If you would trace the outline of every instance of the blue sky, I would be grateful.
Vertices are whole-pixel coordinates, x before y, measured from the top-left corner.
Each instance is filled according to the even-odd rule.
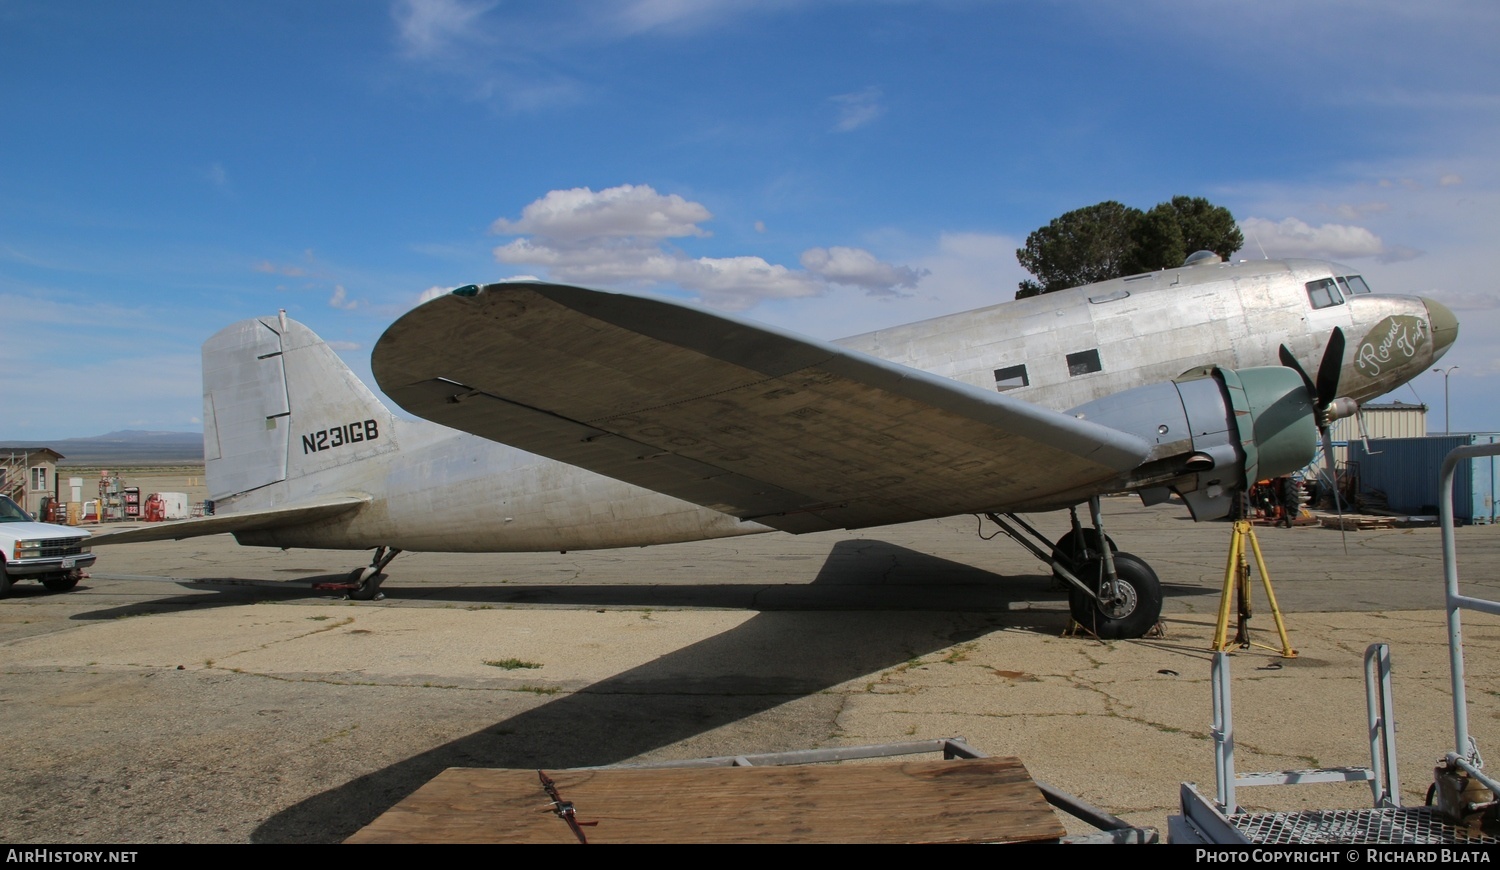
[[[119,429],[200,429],[199,344],[229,322],[284,309],[325,337],[367,381],[369,349],[393,318],[437,291],[521,275],[676,296],[828,338],[1011,299],[1023,273],[1013,254],[1029,232],[1063,212],[1111,198],[1144,209],[1180,193],[1227,205],[1247,230],[1246,256],[1315,256],[1359,268],[1377,291],[1431,295],[1456,310],[1464,329],[1450,355],[1453,428],[1500,431],[1500,314],[1489,254],[1499,233],[1500,4],[1475,2],[1027,2],[779,0],[207,2],[0,2],[0,415],[0,440],[86,436]],[[1443,377],[1429,373],[1391,397],[1432,405],[1432,430],[1442,428]]]

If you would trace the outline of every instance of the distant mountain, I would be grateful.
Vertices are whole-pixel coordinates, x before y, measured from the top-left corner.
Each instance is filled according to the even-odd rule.
[[[196,464],[203,462],[203,437],[201,433],[161,431],[121,430],[91,437],[58,439],[45,441],[20,441],[0,443],[0,450],[10,447],[31,448],[44,447],[52,449],[65,457],[59,464],[63,466],[134,466]]]

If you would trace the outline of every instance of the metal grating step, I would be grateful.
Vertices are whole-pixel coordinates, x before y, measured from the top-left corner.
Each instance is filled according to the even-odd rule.
[[[1228,821],[1250,841],[1259,844],[1340,844],[1363,843],[1427,845],[1452,844],[1499,844],[1497,837],[1471,833],[1468,828],[1454,825],[1433,807],[1403,807],[1398,808],[1338,810],[1314,810],[1266,813],[1247,813],[1229,816]]]

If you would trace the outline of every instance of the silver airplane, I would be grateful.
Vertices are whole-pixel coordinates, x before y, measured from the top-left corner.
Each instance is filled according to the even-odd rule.
[[[397,418],[312,331],[282,314],[229,325],[203,345],[205,475],[215,509],[211,517],[97,535],[94,545],[233,533],[241,545],[374,550],[370,564],[352,571],[347,586],[356,600],[376,597],[388,563],[401,551],[511,552],[629,547],[761,533],[861,528],[969,513],[987,516],[1067,582],[1074,619],[1104,637],[1140,637],[1158,621],[1160,580],[1144,561],[1116,550],[1102,528],[1099,495],[1133,490],[1148,504],[1176,498],[1200,521],[1226,516],[1249,483],[1302,469],[1313,457],[1320,427],[1427,370],[1455,340],[1459,326],[1451,310],[1429,298],[1372,294],[1359,274],[1336,264],[1305,260],[1226,262],[1197,254],[1182,267],[1118,279],[828,342],[667,301],[540,282],[464,286],[407,312],[388,328],[373,349],[372,370],[381,390],[418,420]],[[1017,513],[1069,509],[1073,532],[1049,543]]]

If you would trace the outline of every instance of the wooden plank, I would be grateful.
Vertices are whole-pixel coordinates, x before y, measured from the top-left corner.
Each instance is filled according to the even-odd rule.
[[[1366,530],[1380,530],[1395,529],[1396,519],[1392,517],[1360,515],[1345,515],[1341,517],[1333,516],[1323,516],[1320,521],[1323,528],[1361,531]]]
[[[547,771],[562,798],[573,803],[580,821],[598,823],[581,829],[590,843],[943,843],[1048,841],[1067,833],[1018,758],[987,758],[972,760],[863,764],[675,769],[612,769]],[[536,770],[450,768],[350,838],[349,843],[577,843],[565,821],[551,811]]]

